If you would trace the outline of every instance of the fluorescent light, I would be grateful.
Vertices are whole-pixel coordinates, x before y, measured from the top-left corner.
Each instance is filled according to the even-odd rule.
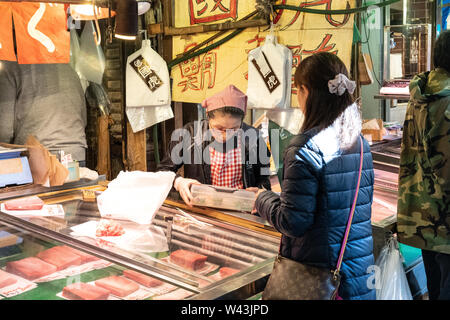
[[[116,33],[115,36],[116,38],[124,40],[135,40],[136,38],[136,36],[132,36],[122,35]]]
[[[116,10],[116,16],[115,23],[116,21],[115,32],[115,37],[120,39],[127,40],[135,40],[137,35],[138,29],[138,3],[134,0],[122,0],[117,3]]]

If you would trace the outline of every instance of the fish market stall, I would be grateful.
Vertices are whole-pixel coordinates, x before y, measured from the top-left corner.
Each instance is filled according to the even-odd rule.
[[[140,225],[131,221],[102,219],[98,210],[95,198],[101,194],[105,187],[97,185],[78,189],[70,189],[38,195],[44,201],[43,209],[25,212],[14,211],[5,209],[5,203],[12,200],[3,201],[0,216],[1,235],[10,242],[1,242],[0,279],[0,295],[7,299],[106,299],[247,299],[262,291],[272,268],[274,259],[278,251],[279,239],[277,234],[256,217],[248,222],[238,216],[231,217],[238,223],[232,223],[213,218],[215,213],[212,209],[208,215],[184,211],[166,202],[158,211],[151,225]],[[74,288],[74,284],[82,282],[84,286]]]

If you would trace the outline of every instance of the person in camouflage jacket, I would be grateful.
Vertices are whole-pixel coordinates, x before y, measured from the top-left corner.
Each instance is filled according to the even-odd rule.
[[[450,31],[441,34],[435,45],[434,58],[435,70],[416,75],[410,83],[410,99],[405,117],[400,160],[397,228],[399,242],[421,249],[424,262],[430,299],[450,299]]]

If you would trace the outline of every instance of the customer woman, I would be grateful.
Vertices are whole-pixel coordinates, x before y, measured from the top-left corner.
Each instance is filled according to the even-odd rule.
[[[350,211],[356,190],[360,164],[361,144],[363,142],[363,151],[362,174],[355,212],[348,239],[341,269],[341,282],[338,293],[342,299],[375,299],[375,291],[371,288],[368,267],[374,264],[371,219],[371,211],[374,177],[372,161],[369,145],[361,136],[361,118],[358,108],[352,97],[356,84],[348,79],[348,73],[344,64],[335,54],[320,53],[304,59],[295,72],[295,85],[298,90],[298,100],[305,117],[301,132],[298,136],[293,137],[285,153],[284,162],[284,175],[281,185],[282,191],[280,196],[270,191],[259,192],[255,205],[256,211],[270,222],[282,235],[280,250],[281,256],[312,266],[335,270]]]
[[[205,184],[223,187],[245,189],[256,192],[260,188],[270,189],[269,175],[270,171],[270,153],[258,130],[243,122],[246,113],[247,101],[247,96],[233,85],[229,85],[222,91],[204,100],[201,105],[206,109],[207,119],[186,124],[183,129],[175,131],[172,135],[168,153],[158,166],[158,170],[177,172],[180,168],[184,166],[184,177],[177,175],[174,182],[174,187],[187,205],[192,206],[192,195],[190,189],[193,184]]]

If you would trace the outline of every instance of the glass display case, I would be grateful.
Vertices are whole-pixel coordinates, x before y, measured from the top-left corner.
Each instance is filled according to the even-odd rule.
[[[83,188],[79,188],[38,195],[49,206],[61,206],[63,211],[50,211],[44,216],[23,215],[13,214],[3,208],[0,213],[0,299],[68,299],[76,297],[93,297],[90,287],[72,290],[74,284],[79,283],[105,288],[109,291],[108,299],[247,299],[262,291],[272,269],[274,259],[278,252],[280,237],[273,231],[263,232],[185,210],[166,204],[158,211],[151,225],[140,225],[126,220],[115,220],[123,232],[116,236],[97,236],[96,232],[101,218],[95,201],[83,199]],[[32,258],[58,266],[42,274],[43,267],[36,275],[30,271]],[[99,185],[86,188],[98,195],[105,189]],[[252,217],[253,225],[260,224],[259,228],[267,228],[266,224],[257,217]],[[2,285],[2,278],[9,275],[15,283]],[[9,241],[2,241],[2,236]]]
[[[391,80],[410,80],[415,74],[430,70],[431,66],[431,58],[432,28],[431,24],[411,24],[409,25],[392,25],[384,27],[384,40],[386,45],[384,47],[384,79]]]

